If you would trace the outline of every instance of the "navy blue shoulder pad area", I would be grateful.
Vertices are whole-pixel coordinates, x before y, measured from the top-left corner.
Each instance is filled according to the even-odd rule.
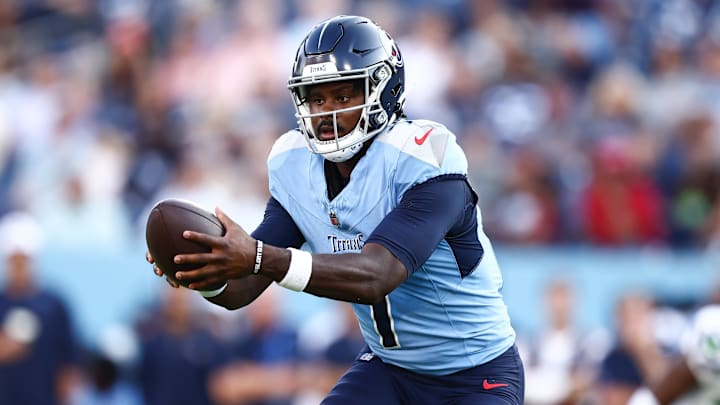
[[[306,241],[298,227],[293,220],[290,215],[275,198],[271,197],[267,203],[263,219],[260,225],[252,232],[251,236],[273,246],[286,248],[290,247],[298,248]]]
[[[367,243],[378,243],[390,250],[405,266],[410,275],[425,263],[443,239],[447,241],[454,254],[462,277],[469,275],[483,257],[483,248],[478,238],[478,227],[476,205],[478,198],[463,175],[444,175],[415,186],[406,192],[399,205],[389,213],[368,238]]]

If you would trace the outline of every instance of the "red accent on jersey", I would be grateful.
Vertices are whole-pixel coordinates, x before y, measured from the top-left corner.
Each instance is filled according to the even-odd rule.
[[[415,137],[415,143],[418,145],[422,145],[425,141],[434,128],[430,128],[421,138]]]

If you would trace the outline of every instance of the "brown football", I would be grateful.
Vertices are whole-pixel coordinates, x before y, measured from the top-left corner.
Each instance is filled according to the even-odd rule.
[[[148,216],[146,226],[146,241],[148,250],[157,265],[170,279],[175,280],[174,276],[177,271],[185,271],[202,267],[202,265],[175,264],[172,259],[178,254],[210,252],[210,248],[204,245],[183,238],[182,232],[188,230],[218,236],[224,235],[225,229],[217,217],[190,201],[179,199],[166,199],[157,203],[152,209]],[[179,284],[186,286],[189,282],[185,280]],[[214,289],[211,287],[206,290]]]

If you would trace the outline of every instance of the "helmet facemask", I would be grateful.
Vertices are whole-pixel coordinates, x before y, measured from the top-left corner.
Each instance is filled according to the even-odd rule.
[[[338,72],[333,63],[327,62],[319,64],[305,66],[311,72],[317,69],[324,69],[328,74],[311,74],[291,79],[289,85],[293,98],[299,127],[306,139],[310,150],[333,162],[344,162],[358,153],[362,148],[365,142],[385,129],[389,123],[397,118],[394,113],[390,118],[382,105],[380,98],[391,77],[391,69],[385,63],[381,63],[361,69]],[[310,111],[307,95],[308,86],[332,82],[358,80],[362,81],[364,88],[364,103],[357,106],[331,111],[312,113]],[[334,139],[324,141],[319,139],[312,124],[312,118],[326,116],[331,117],[335,135]],[[355,111],[362,108],[361,116],[354,128],[344,135],[338,132],[337,114]]]

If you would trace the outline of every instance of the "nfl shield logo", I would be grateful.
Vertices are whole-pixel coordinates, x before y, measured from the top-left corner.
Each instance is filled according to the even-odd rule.
[[[335,212],[333,211],[332,210],[329,214],[330,221],[333,226],[338,227],[340,224]]]

